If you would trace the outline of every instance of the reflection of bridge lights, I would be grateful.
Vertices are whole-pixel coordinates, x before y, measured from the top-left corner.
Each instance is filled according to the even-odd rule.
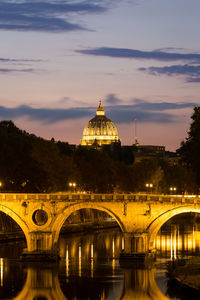
[[[112,265],[113,272],[114,274],[115,266],[115,240],[113,236],[112,245],[112,258],[113,256]]]
[[[94,252],[93,248],[93,244],[91,244],[91,278],[93,278],[94,269],[94,265],[93,254],[93,250]]]
[[[114,275],[115,267],[115,259],[113,259],[112,262],[112,267],[113,273]]]
[[[91,244],[91,259],[93,259],[93,244]]]
[[[176,256],[176,229],[175,227],[174,236],[174,259],[178,258]]]
[[[68,246],[67,244],[66,257],[66,276],[68,279],[69,275],[69,253]]]
[[[115,241],[113,236],[112,247],[112,256],[114,259],[115,255]]]
[[[4,266],[3,262],[4,264],[4,259],[2,258],[0,258],[0,270],[1,284],[1,288],[3,285],[3,277]]]
[[[192,247],[194,251],[195,248],[195,232],[194,225],[193,223],[193,227],[192,240]]]
[[[122,238],[122,250],[124,250],[124,235]]]
[[[82,274],[81,267],[81,246],[79,246],[79,277],[81,277],[81,272]]]
[[[171,245],[170,249],[171,247],[170,251],[171,255],[170,254],[171,257],[171,261],[173,258],[173,242],[172,244],[173,239],[172,232],[171,233]]]
[[[76,253],[76,243],[74,240],[71,248],[71,257],[74,258]]]
[[[94,272],[94,261],[95,260],[91,259],[91,278],[93,278]]]

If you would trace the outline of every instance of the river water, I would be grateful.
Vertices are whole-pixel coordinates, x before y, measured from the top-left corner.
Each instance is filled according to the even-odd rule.
[[[112,229],[87,233],[76,233],[60,236],[59,243],[59,248],[61,259],[59,263],[39,263],[29,264],[20,262],[19,257],[22,250],[26,245],[24,241],[4,244],[0,243],[0,299],[37,300],[58,300],[62,299],[75,300],[101,300],[105,299],[110,300],[125,299],[129,300],[134,299],[141,300],[154,299],[158,300],[167,299],[192,299],[186,295],[183,296],[170,286],[170,281],[167,275],[167,268],[168,262],[182,257],[189,259],[193,256],[198,256],[200,247],[200,227],[198,222],[189,220],[190,221],[178,222],[167,224],[157,236],[155,243],[157,250],[157,258],[156,262],[145,266],[136,266],[130,263],[121,266],[118,259],[120,253],[124,246],[124,240],[121,232],[117,229]]]

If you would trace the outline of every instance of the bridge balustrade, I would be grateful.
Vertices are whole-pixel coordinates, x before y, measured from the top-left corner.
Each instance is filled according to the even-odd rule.
[[[116,194],[118,193],[110,194],[93,194],[85,193],[87,194],[79,193],[69,193],[65,193],[37,194],[4,193],[0,193],[0,201],[27,201],[25,200],[34,201],[74,201],[88,201],[115,202],[155,202],[170,203],[168,202],[175,203],[185,203],[192,204],[200,202],[200,197],[198,196],[190,197],[192,196],[170,195],[148,194]]]

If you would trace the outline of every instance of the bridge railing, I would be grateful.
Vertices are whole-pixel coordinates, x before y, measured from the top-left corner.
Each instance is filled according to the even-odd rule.
[[[157,202],[155,201],[161,202],[165,202],[188,203],[195,203],[200,202],[200,195],[174,195],[152,194],[144,194],[140,193],[134,194],[119,194],[115,193],[111,194],[101,194],[79,193],[65,193],[61,193],[41,194],[28,194],[14,193],[0,193],[0,201],[41,201],[69,201],[74,202],[81,201],[85,201],[100,202],[98,201],[107,202]]]

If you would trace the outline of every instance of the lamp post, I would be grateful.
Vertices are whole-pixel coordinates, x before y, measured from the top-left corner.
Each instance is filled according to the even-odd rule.
[[[3,184],[0,180],[0,191],[1,193],[1,189],[3,185]]]
[[[76,183],[74,182],[69,182],[69,186],[71,190],[71,191],[75,191],[76,185]]]
[[[171,194],[174,193],[176,193],[177,188],[175,187],[170,187],[169,189]]]
[[[151,193],[153,188],[153,184],[151,183],[146,183],[145,185],[147,189],[147,193],[149,190],[149,193]]]

